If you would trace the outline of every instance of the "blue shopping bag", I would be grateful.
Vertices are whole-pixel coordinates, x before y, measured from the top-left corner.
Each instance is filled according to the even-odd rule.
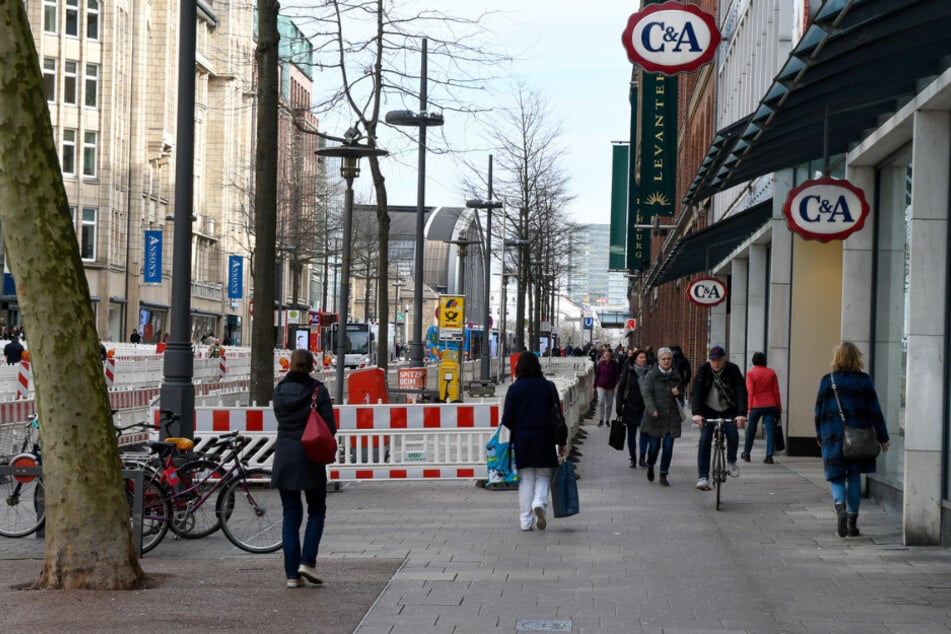
[[[486,455],[488,474],[488,480],[487,485],[502,483],[513,483],[518,481],[511,442],[501,442],[501,432],[503,427],[500,423],[495,433],[486,445]]]
[[[552,507],[554,517],[559,518],[574,515],[580,513],[580,505],[574,463],[569,460],[565,460],[556,471],[551,484]]]

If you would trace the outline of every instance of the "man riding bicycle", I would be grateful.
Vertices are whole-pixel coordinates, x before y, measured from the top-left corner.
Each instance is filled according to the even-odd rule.
[[[711,489],[709,479],[713,425],[704,425],[704,419],[724,418],[733,420],[724,424],[724,429],[727,440],[727,459],[729,474],[733,477],[739,477],[739,470],[736,463],[739,437],[737,428],[745,428],[747,409],[747,394],[744,376],[738,366],[726,360],[726,352],[722,346],[715,346],[710,349],[707,362],[699,368],[693,382],[691,397],[692,421],[701,428],[697,462],[699,479],[696,485],[697,490],[706,491]]]

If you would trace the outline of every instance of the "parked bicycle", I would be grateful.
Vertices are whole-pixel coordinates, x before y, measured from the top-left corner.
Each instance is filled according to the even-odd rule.
[[[45,491],[41,475],[0,474],[0,535],[7,537],[24,537],[37,531],[45,523]],[[38,418],[34,413],[27,422],[0,424],[0,464],[15,467],[37,467],[41,465],[41,454],[39,442],[39,425]]]
[[[704,418],[704,424],[708,424],[715,425],[713,434],[711,472],[711,481],[716,493],[716,510],[719,511],[721,506],[721,489],[729,474],[729,470],[726,459],[726,438],[724,425],[732,421],[732,418]]]
[[[143,494],[142,553],[149,552],[160,543],[170,528],[181,537],[197,537],[217,530],[207,514],[212,505],[208,502],[216,493],[213,516],[228,539],[239,548],[254,553],[276,552],[282,545],[282,509],[278,491],[270,488],[271,471],[266,468],[248,468],[241,458],[241,451],[248,439],[237,431],[218,436],[218,441],[224,444],[226,451],[216,458],[202,458],[179,465],[167,457],[161,471],[147,468]],[[191,441],[183,444],[181,438],[149,442],[153,450],[170,456],[174,450],[182,451]]]

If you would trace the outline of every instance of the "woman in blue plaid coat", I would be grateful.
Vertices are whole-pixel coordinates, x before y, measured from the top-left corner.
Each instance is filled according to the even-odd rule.
[[[888,450],[889,437],[879,401],[871,378],[863,371],[862,352],[852,343],[844,340],[835,349],[832,364],[832,372],[821,379],[815,406],[815,429],[822,456],[826,479],[830,482],[837,518],[837,534],[841,537],[858,536],[857,520],[861,496],[861,474],[876,472],[876,459],[865,461],[848,461],[842,456],[843,422],[839,407],[839,402],[845,418],[852,427],[873,427],[884,452]]]

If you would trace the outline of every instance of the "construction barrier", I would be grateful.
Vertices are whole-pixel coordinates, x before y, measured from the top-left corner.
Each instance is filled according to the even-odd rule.
[[[116,360],[112,357],[107,357],[104,363],[104,368],[106,384],[108,388],[114,387],[115,381]]]
[[[218,380],[224,380],[227,373],[227,363],[225,354],[222,353],[218,359]]]
[[[19,365],[17,383],[17,390],[16,399],[28,399],[31,391],[32,375],[29,362],[25,360],[19,362]]]

